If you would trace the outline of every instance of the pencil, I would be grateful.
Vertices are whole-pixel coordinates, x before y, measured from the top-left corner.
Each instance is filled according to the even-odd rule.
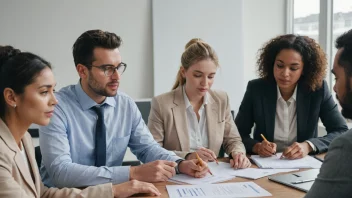
[[[260,134],[263,139],[264,140],[268,142],[264,135],[262,134]]]
[[[215,157],[214,160],[215,160],[217,165],[219,165],[218,161]]]
[[[197,153],[198,152],[194,152],[196,153],[196,156],[201,166],[203,166],[203,161],[199,156]],[[209,173],[212,175],[213,175],[209,168],[208,169]]]
[[[265,137],[263,134],[260,134],[264,141],[269,142]],[[277,156],[276,153],[272,153],[276,156]]]

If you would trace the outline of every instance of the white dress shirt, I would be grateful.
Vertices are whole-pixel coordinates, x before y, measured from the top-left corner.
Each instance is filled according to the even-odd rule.
[[[190,143],[190,151],[193,152],[200,148],[201,147],[208,148],[208,130],[206,118],[205,108],[204,108],[208,101],[208,94],[207,92],[203,99],[203,103],[200,108],[198,112],[200,117],[199,122],[197,116],[187,96],[185,91],[185,87],[183,85],[183,92],[186,109],[186,113],[187,127],[189,135]]]
[[[27,155],[24,147],[22,141],[21,142],[21,147],[20,152],[23,159],[25,163],[25,164],[29,171],[33,180],[34,176],[34,175],[32,170],[29,164],[28,157]]]
[[[29,171],[30,169],[30,168],[27,155],[26,154],[22,141],[21,142],[21,146],[22,148],[20,150],[21,155],[24,161],[26,166],[28,169]]]
[[[277,145],[277,152],[282,152],[285,148],[289,146],[293,143],[297,141],[297,122],[296,103],[297,89],[297,85],[292,96],[286,102],[283,98],[280,92],[279,87],[277,87],[277,100],[276,109],[275,122],[274,137],[274,141]]]
[[[297,122],[296,103],[297,89],[297,85],[293,94],[287,101],[283,99],[278,86],[277,88],[277,100],[275,120],[274,141],[277,145],[277,152],[282,152],[285,148],[289,146],[293,143],[297,141]],[[315,153],[316,149],[314,144],[307,140],[306,141]]]

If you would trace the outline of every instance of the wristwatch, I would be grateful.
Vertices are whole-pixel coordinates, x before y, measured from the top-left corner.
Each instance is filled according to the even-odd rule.
[[[183,159],[179,159],[175,161],[177,164],[175,167],[175,170],[176,174],[180,174],[179,168],[179,164],[183,161],[186,161]]]

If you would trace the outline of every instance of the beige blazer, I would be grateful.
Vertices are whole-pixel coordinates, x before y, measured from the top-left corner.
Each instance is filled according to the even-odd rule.
[[[163,147],[168,150],[174,151],[180,157],[184,158],[186,154],[190,152],[190,142],[186,118],[186,108],[184,100],[182,86],[181,86],[172,91],[152,98],[151,110],[148,120],[148,126],[155,140]],[[239,152],[246,153],[240,136],[232,117],[228,96],[227,96],[226,92],[213,90],[209,90],[208,104],[205,107],[208,130],[209,149],[218,154],[223,143],[225,151],[228,155],[232,152]]]
[[[27,198],[51,197],[55,197],[59,198],[64,197],[113,197],[112,184],[110,183],[87,188],[82,191],[78,189],[70,188],[56,189],[58,188],[47,188],[42,183],[35,158],[34,148],[32,142],[31,137],[28,132],[24,136],[22,140],[24,148],[26,152],[31,170],[28,169],[22,156],[20,150],[8,128],[0,118],[0,197],[17,198]]]

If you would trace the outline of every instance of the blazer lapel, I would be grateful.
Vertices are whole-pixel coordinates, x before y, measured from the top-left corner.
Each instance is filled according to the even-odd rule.
[[[1,135],[4,140],[10,149],[12,150],[16,153],[14,159],[15,163],[28,186],[32,189],[33,193],[36,194],[36,189],[32,178],[30,172],[26,166],[23,158],[21,155],[20,151],[17,144],[16,144],[15,140],[12,135],[5,123],[0,119],[0,131],[2,131]],[[30,157],[28,153],[27,152],[27,156]]]
[[[206,117],[208,129],[208,139],[209,149],[215,151],[219,149],[217,147],[216,149],[217,138],[221,136],[217,135],[217,128],[216,130],[217,123],[222,121],[223,120],[219,120],[218,109],[218,105],[210,94],[208,94],[208,104],[206,105],[205,106]]]
[[[307,124],[308,120],[308,116],[310,109],[310,99],[311,99],[309,90],[299,83],[297,89],[297,99],[296,103],[297,119],[297,141],[300,142],[301,142],[307,139],[305,136],[305,131]]]
[[[19,150],[19,148],[17,153],[16,151],[15,160],[16,164],[18,168],[21,173],[27,184],[32,190],[34,193],[35,195],[36,193],[36,189],[34,185],[34,182],[29,171],[29,170],[25,164],[24,160]]]
[[[34,150],[29,148],[33,148],[33,145],[30,139],[25,135],[22,140],[23,142],[24,148],[26,152],[30,167],[32,171],[34,177],[32,181],[34,180],[35,186],[35,193],[40,193],[40,189],[41,179],[38,173],[39,171],[37,167],[37,165],[36,160],[34,156],[35,156]]]
[[[263,95],[262,106],[264,107],[265,117],[264,116],[265,122],[266,130],[264,135],[265,135],[269,142],[274,140],[275,116],[276,114],[277,94],[277,88],[276,83],[268,83],[263,90]],[[259,131],[259,133],[264,133],[264,132]]]
[[[187,126],[186,114],[185,107],[186,109],[183,94],[183,90],[182,86],[180,86],[175,90],[174,95],[174,104],[177,106],[172,107],[173,115],[178,136],[180,145],[182,151],[189,151],[190,149],[190,143],[188,131]]]

